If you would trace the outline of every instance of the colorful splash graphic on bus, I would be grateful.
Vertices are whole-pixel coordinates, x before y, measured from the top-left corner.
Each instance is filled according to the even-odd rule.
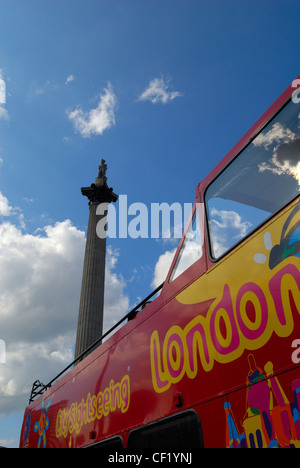
[[[226,448],[300,448],[300,379],[293,381],[291,385],[294,395],[294,400],[290,403],[280,383],[279,378],[274,375],[274,368],[272,362],[268,362],[263,369],[257,366],[253,355],[249,355],[248,358],[250,369],[246,382],[247,387],[246,406],[246,413],[242,421],[243,431],[239,433],[237,424],[234,417],[234,409],[229,401],[225,403],[226,423]]]

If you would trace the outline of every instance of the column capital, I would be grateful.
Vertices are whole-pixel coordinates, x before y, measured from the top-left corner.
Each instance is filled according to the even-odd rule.
[[[82,187],[81,190],[82,195],[87,197],[89,200],[89,205],[93,204],[110,203],[114,202],[115,203],[118,199],[118,195],[113,192],[113,188],[109,188],[107,185],[106,180],[103,185],[97,187],[94,183],[93,185],[92,183],[90,187]]]

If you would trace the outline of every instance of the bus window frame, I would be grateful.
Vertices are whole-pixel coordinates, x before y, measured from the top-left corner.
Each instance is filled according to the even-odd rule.
[[[196,206],[189,218],[189,222],[185,228],[185,235],[183,236],[183,240],[181,244],[181,248],[179,250],[176,261],[169,277],[169,284],[172,283],[203,257],[203,250],[202,245],[203,243],[201,234],[200,221],[200,216],[199,211]],[[189,240],[187,236],[188,236],[190,229],[195,222],[199,230],[198,234],[200,238],[199,246],[201,246],[201,255],[195,260],[187,267],[178,274],[177,273],[177,268],[180,272],[179,266],[182,260],[183,256],[186,246],[186,241]],[[198,212],[198,217],[196,216]]]
[[[212,239],[209,224],[209,220],[207,200],[207,192],[210,187],[247,148],[253,141],[282,111],[292,100],[292,96],[290,96],[271,117],[267,119],[262,126],[258,128],[252,136],[232,158],[225,165],[220,172],[216,174],[203,190],[203,197],[205,213],[205,231],[207,243],[207,252],[209,260],[213,265],[219,262],[225,257],[229,255],[243,243],[247,241],[252,236],[275,217],[290,204],[299,197],[299,193],[290,199],[286,204],[282,206],[254,228],[236,243],[217,258],[213,257]]]
[[[205,231],[205,223],[206,225],[204,210],[204,203],[200,201],[200,198],[197,198],[192,209],[184,230],[183,234],[176,251],[164,283],[163,292],[167,291],[167,295],[178,294],[178,291],[185,288],[188,284],[192,282],[197,278],[203,275],[207,270],[207,264],[206,260],[207,256],[206,252]],[[191,265],[176,278],[171,283],[170,280],[172,275],[183,245],[185,241],[187,233],[191,224],[196,211],[198,212],[201,241],[202,243],[202,256]]]

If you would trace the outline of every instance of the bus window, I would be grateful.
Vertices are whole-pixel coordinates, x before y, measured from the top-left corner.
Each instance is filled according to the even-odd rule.
[[[150,424],[134,430],[129,434],[128,445],[129,449],[145,448],[152,449],[165,449],[202,448],[204,446],[201,423],[198,415],[194,410],[189,410],[173,416],[168,417]]]
[[[208,218],[211,252],[213,258],[218,259],[262,223],[299,194],[300,180],[300,107],[290,101],[281,111],[264,129],[212,183],[206,191],[206,209]]]
[[[202,245],[200,229],[199,216],[198,210],[196,209],[189,227],[187,232],[176,262],[169,281],[171,283],[192,265],[198,260],[202,257]]]
[[[94,449],[111,450],[115,450],[124,449],[123,440],[120,436],[116,436],[112,438],[110,438],[105,440],[86,447],[86,448],[90,449]]]

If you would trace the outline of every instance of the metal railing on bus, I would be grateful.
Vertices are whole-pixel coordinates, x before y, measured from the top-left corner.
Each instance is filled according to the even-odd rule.
[[[163,283],[157,288],[148,296],[121,319],[112,327],[100,337],[82,353],[70,364],[46,385],[37,380],[33,383],[29,401],[29,404],[33,402],[35,398],[47,391],[53,384],[71,368],[77,363],[83,360],[85,356],[91,351],[98,345],[109,335],[125,321],[127,320],[129,321],[133,319],[147,304],[151,298],[157,294],[163,287],[165,283]]]

